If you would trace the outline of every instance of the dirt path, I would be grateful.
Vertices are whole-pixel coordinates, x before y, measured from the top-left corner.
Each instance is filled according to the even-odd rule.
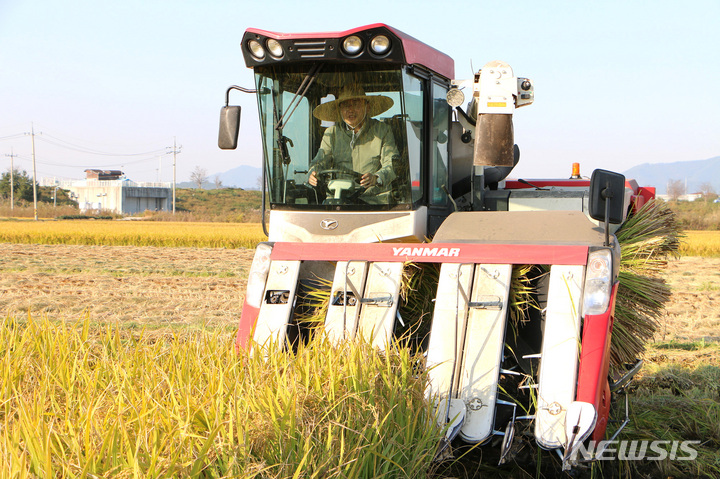
[[[88,312],[92,321],[109,322],[122,321],[126,326],[149,327],[214,326],[232,328],[236,326],[244,295],[247,273],[254,252],[248,250],[177,248],[0,244],[0,315],[48,314],[52,319],[78,320]]]
[[[671,299],[666,305],[666,313],[662,319],[660,327],[656,336],[657,340],[668,340],[693,341],[697,340],[716,341],[720,340],[720,258],[690,257],[683,257],[669,262],[665,278],[672,291]]]
[[[241,309],[247,274],[254,251],[241,249],[213,249],[0,244],[0,314],[25,315],[29,311],[35,314],[46,313],[54,319],[79,319],[87,311],[93,321],[121,321],[126,325],[154,327],[211,326],[234,328]],[[669,262],[666,279],[673,293],[655,338],[660,341],[681,340],[720,340],[720,258],[686,257]]]

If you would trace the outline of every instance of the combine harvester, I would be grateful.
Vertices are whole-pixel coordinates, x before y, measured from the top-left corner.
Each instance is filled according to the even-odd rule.
[[[616,173],[596,169],[588,181],[574,171],[570,179],[506,180],[519,158],[511,120],[516,109],[534,103],[533,81],[516,76],[508,64],[490,61],[469,80],[456,80],[452,58],[385,24],[375,24],[343,32],[287,34],[250,29],[243,34],[242,49],[247,66],[254,69],[256,88],[229,87],[221,117],[219,147],[236,149],[241,107],[228,105],[232,89],[257,94],[264,153],[263,182],[269,201],[268,241],[258,245],[251,269],[237,337],[238,348],[291,342],[304,331],[297,317],[303,291],[317,286],[318,277],[332,284],[323,328],[330,340],[341,341],[361,336],[382,350],[392,343],[404,320],[399,312],[401,278],[408,263],[440,265],[428,337],[422,341],[429,370],[428,397],[436,407],[439,423],[448,430],[446,443],[458,436],[468,443],[484,443],[501,435],[500,463],[511,448],[516,428],[524,427],[542,448],[558,451],[567,470],[583,459],[576,453],[584,441],[605,439],[612,392],[639,370],[639,363],[617,382],[609,382],[609,354],[621,251],[613,233],[629,213],[654,197],[654,188],[644,188]],[[510,321],[513,270],[521,265],[537,265],[547,272],[532,280],[536,304],[522,321]],[[345,126],[342,115],[354,106],[362,112]]]

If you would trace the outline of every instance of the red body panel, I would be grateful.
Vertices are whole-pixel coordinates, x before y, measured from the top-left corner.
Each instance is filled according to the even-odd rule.
[[[583,265],[587,263],[588,245],[532,245],[453,243],[363,243],[350,245],[343,243],[293,243],[279,242],[274,245],[271,255],[272,260],[346,261],[356,260],[361,261],[387,262],[408,261],[436,263],[479,263],[502,264],[540,264]]]
[[[656,187],[638,187],[638,190],[636,194],[633,199],[633,206],[632,208],[633,212],[637,211],[649,201],[655,198],[656,194]]]
[[[250,305],[245,301],[242,308],[238,331],[236,337],[236,350],[246,349],[249,345],[259,313],[259,308]]]
[[[553,186],[562,187],[589,187],[591,181],[583,179],[530,179],[529,182],[538,187],[549,187]],[[507,180],[505,183],[505,189],[526,189],[533,188],[535,187],[516,180]]]
[[[614,318],[615,300],[619,283],[616,282],[613,287],[610,304],[606,313],[598,315],[586,315],[584,320],[576,400],[593,404],[597,413],[597,420],[595,428],[592,434],[592,439],[599,441],[603,439],[607,425],[610,403],[610,394],[608,378],[610,355],[611,338]]]
[[[505,189],[527,189],[535,186],[540,187],[589,187],[591,181],[583,179],[533,179],[528,181],[534,186],[515,180],[507,180],[505,184]],[[626,180],[625,186],[632,190],[631,203],[631,208],[632,212],[636,212],[649,201],[655,198],[656,194],[656,187],[640,187],[634,179]]]
[[[448,79],[454,79],[454,62],[452,58],[407,34],[390,26],[381,23],[377,23],[344,31],[336,32],[290,33],[281,33],[249,28],[248,32],[280,40],[296,39],[341,38],[375,28],[386,28],[401,40],[405,57],[405,63],[410,64],[418,64],[428,68]]]

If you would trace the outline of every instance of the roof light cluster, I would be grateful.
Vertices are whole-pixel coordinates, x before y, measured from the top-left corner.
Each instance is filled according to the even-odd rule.
[[[284,62],[351,59],[361,61],[386,60],[396,62],[404,62],[404,45],[387,27],[377,26],[363,30],[357,29],[343,33],[320,35],[312,37],[306,34],[288,35],[249,29],[244,35],[242,49],[247,65],[251,67],[278,62]]]
[[[345,38],[342,42],[342,49],[345,54],[349,56],[356,56],[362,53],[365,46],[361,37],[357,35],[352,35]],[[379,34],[372,38],[369,43],[369,51],[373,54],[379,56],[383,56],[390,51],[391,43],[390,39],[385,35]]]
[[[258,60],[263,60],[267,54],[276,59],[281,59],[284,55],[284,51],[282,46],[279,41],[271,38],[265,39],[264,45],[258,40],[254,39],[248,40],[247,47],[252,55],[254,57]]]

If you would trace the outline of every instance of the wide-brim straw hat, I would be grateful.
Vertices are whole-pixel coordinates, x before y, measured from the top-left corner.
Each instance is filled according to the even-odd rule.
[[[339,106],[343,101],[357,99],[366,99],[368,103],[367,117],[373,117],[382,113],[390,109],[394,103],[392,99],[386,96],[380,95],[366,95],[365,91],[358,85],[353,87],[344,87],[339,94],[337,99],[317,106],[313,111],[313,115],[321,121],[335,122],[342,121]]]

